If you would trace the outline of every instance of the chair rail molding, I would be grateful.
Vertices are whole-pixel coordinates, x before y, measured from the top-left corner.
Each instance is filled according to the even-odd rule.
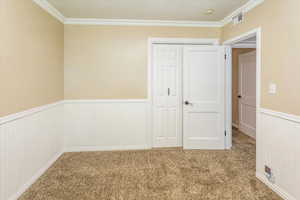
[[[283,119],[294,122],[299,123],[300,123],[300,116],[295,115],[281,112],[276,111],[268,109],[262,108],[260,108],[260,112],[264,114],[270,115],[275,117]]]
[[[0,125],[8,123],[12,121],[14,121],[37,113],[40,112],[47,110],[51,108],[59,105],[63,105],[64,103],[63,99],[62,101],[58,101],[54,103],[44,105],[32,108],[33,109],[30,109],[16,113],[2,117],[0,117]]]

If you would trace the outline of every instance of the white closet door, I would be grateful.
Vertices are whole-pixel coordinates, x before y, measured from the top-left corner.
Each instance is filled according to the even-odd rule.
[[[182,47],[175,45],[154,45],[153,60],[153,68],[154,66],[153,75],[154,86],[153,103],[153,137],[153,147],[174,147],[182,145],[182,121],[181,117],[182,107],[180,98],[181,96],[181,91],[180,87],[181,83],[180,74],[181,76],[182,54]]]
[[[239,129],[243,132],[251,137],[256,138],[256,51],[251,51],[253,52],[239,55],[239,74],[240,72],[239,81]]]
[[[183,139],[184,140],[183,145],[185,149],[225,149],[225,122],[224,117],[225,111],[225,70],[224,47],[216,46],[189,46],[184,48],[183,82],[184,90],[183,96],[185,103],[183,110],[183,116],[184,120],[183,127],[184,132]]]

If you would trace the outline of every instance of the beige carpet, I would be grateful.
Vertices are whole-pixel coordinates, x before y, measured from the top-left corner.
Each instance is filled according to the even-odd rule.
[[[197,151],[199,150],[186,151],[178,149],[139,151],[113,152],[96,152],[74,153],[66,153],[26,192],[23,195],[19,200],[277,200],[281,199],[263,184],[255,178],[255,142],[248,137],[236,132],[234,135],[234,146],[232,150],[228,151]]]

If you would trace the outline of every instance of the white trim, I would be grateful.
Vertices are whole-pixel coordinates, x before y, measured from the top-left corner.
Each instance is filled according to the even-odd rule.
[[[234,17],[240,13],[246,13],[250,11],[251,10],[264,2],[264,0],[251,0],[246,3],[246,4],[241,7],[237,9],[227,16],[222,20],[221,21],[222,25],[224,26],[231,22],[233,17]]]
[[[225,82],[226,86],[225,91],[225,129],[226,133],[225,142],[225,148],[227,149],[231,149],[232,147],[232,67],[229,66],[232,66],[232,50],[231,46],[225,46],[225,51],[226,57],[225,64],[226,68],[225,73]]]
[[[148,103],[147,118],[148,116],[147,125],[148,125],[147,130],[148,130],[147,135],[148,135],[147,139],[147,143],[150,149],[151,148],[153,147],[153,119],[152,121],[153,115],[153,103],[152,92],[153,88],[152,84],[153,74],[152,70],[153,70],[152,66],[153,54],[153,41],[155,41],[155,39],[153,38],[148,38],[148,50],[147,61],[148,59],[147,67],[147,71],[148,75],[147,80],[147,97],[149,104]]]
[[[272,116],[283,119],[294,122],[299,123],[300,123],[300,116],[289,114],[285,113],[272,110],[268,109],[262,108],[260,110],[261,113]]]
[[[244,40],[246,40],[250,38],[255,37],[257,33],[260,29],[261,28],[257,28],[257,29],[252,30],[245,33],[236,37],[229,39],[222,43],[225,45],[235,45],[235,44],[240,42]]]
[[[1,117],[0,118],[0,125],[8,123],[34,114],[51,108],[56,106],[65,104],[84,103],[147,103],[150,101],[147,99],[101,99],[96,99],[94,100],[65,100],[59,101],[54,103],[41,106],[32,108],[32,109],[27,110],[13,114],[7,116]]]
[[[130,26],[163,26],[184,27],[222,27],[222,23],[221,23],[217,21],[187,21],[165,20],[149,20],[127,19],[111,19],[89,18],[66,18],[65,20],[65,24],[89,25],[109,25]]]
[[[64,103],[67,104],[84,103],[148,103],[148,99],[93,99],[95,100],[91,99],[86,99],[88,100],[64,100]]]
[[[254,29],[238,36],[227,40],[224,42],[222,43],[225,45],[235,45],[235,44],[253,37],[257,36],[257,33],[260,32],[261,32],[261,28],[257,28],[255,29]],[[256,43],[258,46],[257,40]]]
[[[34,2],[46,11],[51,15],[57,19],[61,22],[64,23],[65,21],[65,16],[53,6],[46,0],[31,0]]]
[[[222,27],[231,22],[232,18],[236,15],[241,12],[245,13],[250,11],[252,9],[264,2],[264,0],[251,0],[247,3],[230,14],[220,21],[194,21],[172,20],[149,20],[127,19],[111,19],[89,18],[68,18],[66,17],[46,0],[31,0],[34,2],[53,16],[61,22],[65,24],[88,25],[106,25],[129,26],[161,26],[184,27]]]
[[[136,150],[146,150],[152,148],[147,145],[127,145],[123,146],[78,146],[68,147],[64,149],[64,152],[83,152],[100,151],[119,151]]]
[[[256,108],[258,111],[261,107],[261,90],[262,92],[261,86],[261,82],[262,64],[262,30],[263,29],[260,28],[256,29],[256,65],[256,80],[257,78],[256,85]],[[258,119],[256,119],[256,120],[258,124]],[[258,134],[258,129],[257,132]],[[257,126],[258,128],[258,125]]]
[[[247,43],[239,43],[241,44],[236,44],[231,47],[236,48],[256,48],[256,44],[254,43],[255,44]]]
[[[237,43],[250,38],[256,36],[256,107],[257,111],[261,110],[260,109],[261,85],[261,52],[261,28],[257,28],[255,29],[250,31],[234,38],[228,40],[223,43],[224,45],[231,47]],[[227,64],[228,67],[226,67],[227,71],[227,77],[226,75],[227,81],[227,86],[226,105],[227,107],[226,112],[227,119],[226,119],[228,126],[226,130],[228,134],[227,141],[227,148],[230,148],[230,141],[232,141],[232,131],[230,127],[231,127],[232,121],[232,104],[230,103],[232,100],[232,65],[231,61],[228,61]],[[257,112],[256,115],[256,135],[258,135],[260,130],[260,126],[259,121],[260,117],[259,112]]]
[[[55,156],[54,154],[53,158],[46,163],[45,166],[40,169],[39,170],[39,171],[32,176],[30,180],[25,183],[14,195],[8,198],[8,200],[17,200],[29,187],[39,179],[39,177],[43,175],[55,162],[63,153],[62,151],[60,152],[58,152]]]
[[[276,193],[285,200],[296,200],[296,198],[289,194],[285,190],[281,188],[277,185],[272,183],[269,181],[268,180],[265,176],[260,173],[256,172],[256,176],[259,180],[265,184]]]
[[[34,114],[51,108],[56,106],[61,105],[65,102],[63,101],[59,101],[54,103],[41,106],[32,108],[32,109],[27,110],[13,114],[3,117],[0,118],[0,125],[11,122],[11,121],[15,121],[15,120],[23,118]]]

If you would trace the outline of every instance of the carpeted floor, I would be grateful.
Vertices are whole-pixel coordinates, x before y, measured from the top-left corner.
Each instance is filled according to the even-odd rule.
[[[231,151],[205,151],[193,150],[185,151],[181,149],[154,150],[144,151],[102,152],[66,153],[26,192],[23,195],[19,200],[280,200],[280,198],[263,184],[255,178],[255,141],[242,134],[234,132],[234,145]]]

